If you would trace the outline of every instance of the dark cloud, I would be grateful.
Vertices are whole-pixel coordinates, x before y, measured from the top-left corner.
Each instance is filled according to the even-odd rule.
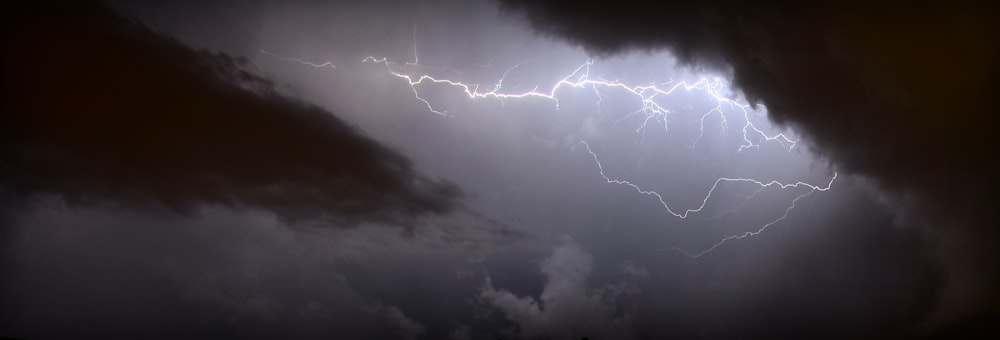
[[[499,16],[492,1],[419,1],[230,3],[226,1],[123,2],[114,9],[188,45],[245,56],[267,76],[293,85],[298,95],[332,111],[388,145],[398,145],[416,164],[378,178],[421,178],[413,166],[460,184],[467,198],[461,203],[530,231],[530,238],[489,223],[470,209],[410,219],[437,210],[405,210],[389,199],[371,203],[385,210],[351,214],[314,202],[348,198],[346,192],[372,187],[362,180],[345,181],[344,193],[323,180],[369,178],[348,170],[351,158],[371,160],[375,170],[395,153],[379,146],[349,157],[325,138],[335,137],[378,145],[333,118],[296,118],[302,109],[270,110],[266,142],[240,137],[250,128],[233,114],[219,116],[224,123],[182,125],[120,120],[143,129],[120,139],[140,144],[157,134],[200,157],[201,167],[173,166],[179,156],[142,161],[189,171],[198,186],[178,196],[155,175],[126,181],[98,169],[132,169],[131,152],[81,153],[79,159],[51,158],[13,146],[14,141],[41,143],[40,121],[22,133],[11,122],[28,116],[3,112],[3,160],[6,199],[33,204],[6,206],[0,249],[0,334],[28,338],[416,338],[420,339],[573,338],[905,338],[939,306],[943,285],[957,286],[956,276],[945,277],[927,251],[922,229],[889,227],[897,216],[867,190],[867,179],[841,172],[832,190],[805,196],[784,220],[756,236],[730,242],[695,260],[667,248],[702,250],[726,235],[752,230],[780,215],[800,190],[765,190],[747,202],[753,187],[727,186],[713,196],[706,211],[681,220],[667,216],[659,202],[623,186],[607,184],[590,154],[569,148],[583,138],[592,145],[609,177],[632,180],[681,208],[696,203],[719,175],[826,183],[828,166],[812,163],[813,155],[765,143],[758,149],[736,153],[740,133],[709,135],[693,149],[701,115],[718,104],[699,90],[659,99],[671,111],[669,132],[652,128],[639,139],[634,122],[618,120],[636,109],[634,98],[616,89],[598,95],[588,88],[562,90],[559,108],[546,100],[469,100],[455,87],[419,86],[420,96],[456,116],[447,120],[429,112],[407,84],[377,64],[358,62],[368,54],[404,63],[417,47],[422,65],[399,70],[491,85],[511,66],[525,62],[505,77],[504,88],[513,91],[552,84],[588,58],[578,48],[537,36],[526,26]],[[31,100],[49,107],[72,107],[83,100],[71,93],[136,97],[125,104],[158,112],[146,102],[154,95],[120,85],[115,78],[174,95],[212,87],[225,96],[242,92],[239,117],[268,106],[308,108],[278,97],[286,91],[256,76],[241,59],[191,51],[116,19],[96,20],[125,29],[97,29],[86,9],[72,3],[69,9],[51,8],[53,19],[16,8],[5,10],[4,86],[26,94],[25,83],[52,100]],[[677,69],[667,53],[624,53],[595,63],[591,74],[638,84],[697,76],[700,70]],[[355,228],[290,228],[284,219],[327,213],[357,221],[390,220],[412,227],[406,232],[378,225]],[[239,175],[246,168],[302,185],[275,184],[269,200],[246,201],[255,186]],[[729,70],[723,43],[719,42],[685,58],[686,62]],[[151,58],[95,58],[122,54],[106,40],[80,38],[114,31]],[[613,36],[594,52],[666,47],[655,35],[643,44]],[[980,317],[940,329],[944,335],[975,334],[992,320]],[[650,8],[651,27],[701,22]],[[65,180],[43,173],[28,173],[26,164],[68,164]],[[690,31],[672,45],[710,43],[712,30]],[[258,52],[263,49],[285,57],[337,64],[336,69],[314,68]],[[90,136],[58,144],[63,154],[89,150]],[[990,287],[981,280],[967,280],[972,289],[949,290],[980,298]],[[245,159],[259,160],[253,167],[223,167],[203,160]],[[901,207],[915,210],[903,224],[923,223],[929,211],[903,201]],[[159,132],[154,123],[187,132],[209,125],[218,135]],[[291,164],[323,164],[330,176],[316,176]],[[157,83],[156,79],[196,79],[194,89]],[[321,156],[300,162],[263,162],[268,158],[304,160],[285,149]],[[993,252],[976,245],[954,255],[987,257]],[[597,25],[567,31],[592,35],[615,30]],[[210,151],[218,145],[232,145],[245,156]],[[29,103],[24,96],[5,95],[4,106]],[[144,72],[151,65],[166,65],[179,72]],[[69,116],[64,120],[83,127],[100,125]],[[150,206],[165,206],[189,214],[164,214]],[[320,199],[306,197],[301,187],[316,188]],[[101,128],[103,135],[125,136],[115,128]],[[688,11],[703,5],[677,4],[674,10]],[[386,199],[406,185],[389,184]],[[963,225],[949,230],[985,235]],[[100,83],[108,92],[79,86]],[[88,112],[101,118],[122,116]],[[773,125],[757,121],[769,133]],[[614,15],[614,4],[601,7]]]
[[[398,334],[401,339],[410,340],[416,339],[422,334],[426,332],[426,328],[405,315],[398,307],[392,306],[385,306],[381,304],[372,305],[365,309],[374,314],[382,315],[398,325],[399,329],[399,333]]]
[[[463,265],[463,255],[480,257],[492,250],[486,245],[515,241],[523,235],[465,206],[464,195],[453,183],[424,176],[406,156],[372,139],[328,111],[284,95],[281,87],[258,75],[243,58],[192,49],[115,14],[98,4],[78,3],[61,4],[40,3],[8,7],[0,17],[3,39],[3,107],[0,117],[0,267],[0,335],[30,338],[373,338],[378,339],[432,337],[436,320],[412,313],[425,303],[368,294],[366,288],[385,281],[366,280],[364,272],[381,273],[388,265],[369,269],[366,262],[374,258],[439,280],[430,285],[454,293],[453,267]],[[319,225],[377,224],[358,228],[286,228],[315,222]],[[435,296],[435,308],[455,311]],[[381,224],[405,226],[408,233]]]
[[[401,222],[422,215],[447,213],[458,206],[463,194],[453,184],[422,175],[406,157],[368,137],[325,110],[281,94],[272,82],[253,73],[242,58],[191,49],[115,14],[98,4],[72,3],[17,6],[4,11],[3,104],[0,164],[2,186],[16,197],[55,193],[72,202],[116,206],[166,208],[176,211],[189,211],[199,204],[267,208],[288,219],[327,217],[346,222]]]
[[[495,288],[489,278],[487,278],[480,296],[488,303],[496,308],[509,320],[515,323],[517,327],[510,335],[527,338],[579,338],[583,336],[593,336],[597,338],[632,338],[629,315],[616,315],[615,299],[621,295],[638,293],[634,287],[623,284],[595,289],[591,288],[588,281],[592,270],[594,260],[592,255],[584,251],[574,241],[566,239],[563,244],[557,247],[550,256],[541,263],[540,268],[547,281],[537,300],[530,296],[520,297],[511,292]]]
[[[992,103],[1000,70],[996,65],[1000,27],[983,4],[959,2],[878,3],[844,1],[789,4],[773,2],[763,4],[737,1],[629,1],[625,2],[501,0],[504,9],[525,19],[539,32],[574,42],[597,54],[606,55],[636,49],[669,49],[687,64],[728,73],[751,102],[766,104],[771,120],[801,132],[812,146],[840,169],[870,178],[904,211],[905,224],[934,226],[939,249],[949,268],[949,288],[943,308],[929,323],[975,314],[995,314],[998,306],[996,254],[997,233],[991,201],[998,185],[994,146],[997,120]]]
[[[343,275],[342,267],[371,251],[387,257],[406,256],[422,246],[391,228],[322,229],[310,234],[286,227],[269,212],[201,207],[199,214],[166,219],[153,213],[108,211],[51,206],[32,211],[19,211],[12,214],[17,226],[3,247],[12,254],[2,265],[4,280],[0,285],[0,334],[28,338],[328,338],[332,336],[352,338],[393,338],[399,333],[420,331],[420,325],[406,316],[406,310],[358,292],[354,280]],[[371,239],[390,244],[404,255],[392,254]]]

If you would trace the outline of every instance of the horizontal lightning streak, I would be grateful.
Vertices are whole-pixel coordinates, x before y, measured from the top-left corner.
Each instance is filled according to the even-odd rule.
[[[655,100],[661,97],[667,97],[682,89],[686,91],[699,90],[709,95],[715,102],[715,106],[700,116],[700,134],[690,147],[694,148],[704,135],[705,120],[715,114],[719,115],[722,127],[721,134],[727,134],[729,120],[725,114],[726,108],[734,108],[740,112],[744,122],[742,128],[742,144],[737,148],[737,152],[752,148],[759,148],[762,142],[775,142],[791,152],[798,142],[781,133],[769,135],[755,125],[750,118],[752,105],[739,102],[722,94],[725,84],[720,78],[703,77],[693,82],[686,81],[630,85],[617,81],[606,80],[602,77],[590,78],[590,71],[595,61],[588,60],[550,86],[548,91],[540,91],[538,86],[523,92],[505,92],[503,85],[508,75],[526,62],[521,62],[504,71],[492,87],[482,90],[480,85],[437,77],[424,73],[411,74],[406,70],[425,69],[419,62],[418,51],[414,40],[413,61],[400,65],[386,58],[366,57],[361,62],[383,65],[390,75],[406,81],[416,99],[424,104],[430,112],[446,117],[454,117],[445,110],[437,110],[427,98],[422,97],[418,87],[428,84],[446,85],[456,88],[470,99],[497,99],[503,106],[508,99],[536,98],[553,102],[556,109],[560,110],[559,91],[564,88],[589,89],[594,91],[599,106],[605,95],[600,91],[611,89],[621,90],[637,98],[641,105],[639,109],[618,120],[623,121],[641,113],[647,115],[636,130],[643,142],[647,125],[652,121],[661,122],[667,131],[667,115],[673,113]],[[806,187],[808,191],[795,197],[780,217],[765,224],[756,230],[725,237],[710,247],[694,254],[678,247],[665,248],[660,251],[675,250],[691,258],[697,258],[712,251],[728,241],[757,235],[769,227],[785,219],[799,200],[817,191],[828,191],[837,177],[836,171],[824,187],[800,181],[786,184],[778,181],[764,181],[748,178],[718,178],[696,207],[678,210],[668,205],[660,193],[644,189],[630,181],[612,178],[607,175],[597,155],[584,140],[573,146],[573,150],[582,145],[593,158],[601,176],[607,183],[627,186],[641,194],[654,197],[670,215],[683,219],[704,209],[714,193],[724,183],[749,183],[759,187],[736,208],[725,212],[723,215],[739,210],[764,189],[773,187],[783,189]],[[261,49],[261,53],[287,61],[295,62],[316,68],[336,66],[329,62],[319,64],[296,58],[282,57]]]
[[[719,241],[708,248],[696,253],[689,252],[679,247],[672,247],[660,250],[662,251],[668,251],[675,250],[690,258],[698,258],[714,250],[728,241],[736,239],[741,239],[759,234],[771,226],[780,222],[786,218],[799,200],[810,195],[811,194],[816,191],[824,191],[829,190],[833,182],[837,177],[837,173],[835,173],[826,187],[815,187],[804,193],[797,196],[791,201],[791,205],[785,209],[783,214],[778,218],[761,226],[761,227],[754,231],[749,231],[742,234],[731,235],[723,238]]]
[[[738,209],[743,207],[746,203],[761,191],[769,187],[777,187],[781,189],[803,187],[810,189],[805,193],[798,195],[784,211],[780,217],[765,224],[756,230],[734,235],[727,236],[708,248],[696,253],[689,252],[679,247],[671,247],[660,251],[675,250],[691,258],[697,258],[714,250],[728,241],[736,239],[741,239],[759,234],[769,227],[784,220],[796,205],[797,201],[817,191],[826,191],[830,189],[838,176],[836,171],[825,186],[819,186],[800,181],[794,183],[786,184],[776,181],[765,182],[748,178],[718,178],[702,200],[700,205],[691,209],[687,209],[680,213],[676,212],[663,200],[662,195],[655,191],[644,189],[628,180],[613,179],[607,176],[597,154],[592,150],[586,141],[581,141],[576,146],[583,145],[586,150],[593,158],[599,170],[599,174],[608,183],[628,186],[641,194],[655,197],[667,212],[676,217],[683,219],[689,216],[689,214],[701,211],[707,204],[712,194],[722,182],[735,182],[752,183],[760,187],[741,202]]]
[[[630,187],[639,193],[655,197],[667,212],[672,215],[682,219],[687,218],[689,214],[699,212],[704,209],[711,196],[721,183],[727,182],[732,183],[753,183],[761,188],[776,187],[782,189],[793,188],[802,186],[810,188],[813,191],[817,190],[822,191],[828,190],[837,176],[836,172],[826,187],[821,187],[800,181],[793,183],[785,184],[775,180],[765,182],[748,178],[730,178],[722,177],[716,180],[711,188],[698,206],[678,213],[665,202],[661,194],[652,190],[646,190],[637,185],[626,180],[614,179],[607,176],[601,163],[596,153],[592,151],[589,145],[586,141],[581,141],[577,145],[583,145],[586,150],[593,158],[598,167],[600,176],[608,183],[623,185]],[[572,149],[575,150],[576,146]]]
[[[750,148],[756,148],[760,145],[751,140],[751,134],[765,142],[775,141],[787,149],[792,149],[798,142],[781,133],[769,135],[755,125],[750,119],[751,105],[741,103],[722,94],[725,84],[720,78],[703,77],[693,82],[686,81],[674,82],[670,87],[662,87],[654,83],[647,85],[629,85],[619,81],[611,81],[598,77],[594,79],[590,78],[590,69],[594,61],[588,60],[551,86],[549,91],[539,91],[537,86],[530,91],[520,92],[503,92],[503,83],[508,74],[525,62],[520,62],[504,72],[490,90],[480,91],[480,85],[436,77],[427,74],[415,75],[405,73],[401,70],[416,63],[398,64],[387,59],[370,56],[362,59],[362,63],[375,63],[384,65],[391,75],[405,80],[410,87],[416,99],[424,103],[431,112],[444,116],[450,116],[446,110],[438,110],[427,100],[420,95],[418,86],[426,84],[446,85],[458,88],[470,99],[480,99],[489,98],[496,99],[503,103],[505,99],[536,98],[552,101],[558,110],[560,105],[557,93],[564,88],[591,88],[598,96],[599,103],[602,95],[599,89],[620,89],[637,98],[642,107],[634,113],[646,113],[647,117],[636,131],[642,133],[650,121],[662,121],[666,131],[666,115],[672,112],[655,101],[661,96],[669,96],[681,89],[688,91],[702,90],[716,101],[716,106],[702,116],[702,133],[704,128],[704,120],[714,113],[719,113],[724,128],[729,124],[723,112],[723,106],[734,107],[740,111],[744,120],[743,131],[743,144],[739,146],[738,151]]]

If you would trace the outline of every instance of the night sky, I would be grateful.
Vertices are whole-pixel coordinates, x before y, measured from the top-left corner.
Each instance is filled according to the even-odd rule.
[[[939,339],[1000,337],[1000,238],[995,205],[1000,173],[996,141],[1000,24],[987,2],[816,2],[479,0],[473,1],[128,1],[12,4],[1,10],[3,94],[0,129],[0,337],[31,339],[226,339],[230,338],[341,339]]]

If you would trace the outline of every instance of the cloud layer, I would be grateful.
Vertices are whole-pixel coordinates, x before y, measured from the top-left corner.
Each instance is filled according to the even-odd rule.
[[[1000,73],[996,63],[998,49],[997,22],[974,4],[908,3],[903,4],[842,1],[782,5],[731,1],[634,1],[611,4],[603,2],[501,0],[505,10],[528,21],[539,33],[566,39],[602,56],[632,50],[670,49],[683,63],[731,74],[734,85],[743,91],[751,102],[766,104],[771,120],[801,132],[819,154],[825,156],[840,169],[873,179],[895,203],[906,210],[907,224],[935,226],[941,248],[951,271],[952,292],[970,290],[977,292],[951,301],[969,310],[995,310],[998,300],[994,290],[973,282],[999,282],[994,259],[996,252],[990,243],[998,237],[990,204],[998,185],[993,136],[997,121],[991,98],[998,89],[994,80]]]
[[[563,244],[555,248],[551,256],[542,262],[540,268],[546,279],[545,285],[538,300],[530,296],[520,297],[511,292],[494,288],[488,277],[481,295],[485,300],[499,310],[508,319],[516,324],[520,329],[513,334],[527,338],[577,338],[588,336],[598,338],[630,338],[631,327],[627,315],[617,315],[614,301],[617,295],[629,292],[629,287],[624,285],[602,289],[593,289],[589,287],[588,281],[593,265],[593,256],[587,253],[571,240],[564,240]]]
[[[263,208],[289,219],[325,217],[345,222],[402,222],[421,215],[446,213],[457,207],[463,195],[455,185],[420,174],[407,157],[375,141],[323,109],[280,94],[271,82],[247,70],[244,59],[192,50],[98,6],[77,3],[57,6],[36,5],[4,11],[4,43],[10,51],[3,64],[5,90],[0,153],[1,184],[18,197],[40,193],[58,194],[71,202],[161,208],[185,212],[200,204]]]

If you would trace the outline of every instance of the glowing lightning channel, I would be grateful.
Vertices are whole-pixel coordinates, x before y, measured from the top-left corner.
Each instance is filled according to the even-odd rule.
[[[593,158],[598,167],[600,175],[608,184],[616,184],[628,186],[642,194],[655,197],[667,212],[672,215],[682,219],[687,218],[689,214],[699,212],[704,209],[712,194],[719,186],[722,183],[752,183],[762,188],[777,187],[781,189],[793,188],[802,186],[810,188],[813,191],[817,190],[822,191],[828,190],[837,176],[835,173],[826,187],[822,187],[799,181],[795,183],[785,184],[778,181],[773,181],[765,182],[748,178],[730,178],[722,177],[716,180],[711,188],[698,206],[694,208],[687,209],[682,212],[677,212],[666,203],[661,195],[655,191],[643,189],[639,186],[626,180],[614,179],[607,176],[597,154],[592,151],[589,145],[586,141],[581,141],[576,146],[583,145],[586,150]],[[576,145],[572,148],[575,152]]]
[[[790,151],[798,142],[781,133],[769,135],[755,125],[750,118],[751,105],[741,103],[722,94],[725,84],[721,79],[704,77],[694,82],[684,81],[677,82],[668,87],[662,87],[654,83],[647,85],[629,85],[619,81],[610,81],[599,77],[595,79],[590,77],[590,69],[594,61],[588,60],[551,86],[549,91],[539,91],[537,86],[527,92],[503,92],[502,84],[507,75],[525,62],[519,63],[503,73],[493,87],[487,91],[480,91],[480,84],[471,84],[448,79],[438,78],[427,74],[413,75],[402,72],[408,66],[416,66],[415,63],[398,64],[387,59],[370,56],[362,59],[362,63],[375,63],[384,65],[390,74],[406,81],[417,99],[425,104],[431,112],[444,116],[450,116],[447,111],[435,109],[431,103],[420,95],[418,87],[425,84],[438,84],[451,86],[459,89],[470,99],[494,98],[502,102],[506,99],[535,98],[552,101],[558,111],[560,107],[558,92],[564,88],[590,88],[597,94],[600,102],[601,93],[599,89],[620,89],[636,97],[641,104],[640,109],[630,115],[645,113],[647,117],[636,131],[642,133],[651,121],[662,122],[666,131],[666,115],[672,112],[655,101],[659,96],[669,96],[681,89],[688,91],[703,90],[716,101],[716,106],[702,116],[702,136],[706,117],[719,113],[724,128],[728,125],[723,106],[733,107],[741,111],[744,121],[742,129],[743,137],[743,144],[739,146],[738,151],[750,148],[759,148],[759,144],[751,140],[751,135],[756,135],[758,140],[768,142],[775,141]],[[414,60],[418,60],[416,52],[414,48]]]
[[[672,247],[660,250],[665,251],[675,250],[690,258],[697,258],[714,250],[728,241],[736,239],[741,239],[759,234],[769,227],[780,222],[786,218],[799,200],[810,195],[816,191],[826,191],[830,189],[834,180],[837,178],[837,173],[835,172],[829,183],[824,187],[816,187],[810,186],[810,190],[797,196],[792,200],[790,205],[786,208],[781,216],[763,225],[755,231],[750,231],[725,237],[710,247],[696,253],[691,253],[679,247]]]
[[[618,120],[627,120],[639,114],[647,115],[636,130],[644,140],[646,128],[652,122],[662,122],[663,130],[667,130],[667,116],[671,111],[661,106],[656,100],[660,97],[667,97],[682,89],[686,91],[698,90],[703,91],[716,101],[716,105],[701,116],[699,136],[690,147],[694,148],[704,135],[705,120],[715,114],[719,115],[722,127],[720,134],[727,134],[728,122],[724,108],[734,108],[742,113],[744,123],[741,130],[743,142],[737,149],[738,153],[751,148],[759,148],[762,142],[776,142],[791,152],[798,142],[781,133],[769,135],[755,125],[750,118],[752,106],[727,97],[721,92],[727,87],[720,77],[703,77],[693,82],[686,81],[657,83],[646,85],[629,85],[617,80],[611,81],[599,76],[591,79],[590,74],[594,61],[588,60],[549,87],[549,91],[540,91],[538,85],[526,92],[504,92],[503,84],[506,77],[525,62],[521,62],[504,71],[491,88],[482,90],[480,85],[442,78],[438,78],[425,73],[410,74],[405,70],[422,69],[416,45],[416,31],[414,31],[413,61],[401,65],[386,58],[367,57],[362,59],[362,63],[382,64],[391,76],[406,80],[416,99],[424,104],[430,112],[446,117],[452,117],[447,110],[439,110],[420,94],[419,87],[426,84],[447,85],[458,89],[470,99],[496,99],[504,106],[507,99],[536,98],[553,102],[556,109],[560,110],[559,91],[564,88],[591,89],[597,96],[598,106],[604,96],[600,90],[619,89],[635,97],[641,105],[639,109]],[[739,210],[764,189],[773,187],[783,189],[804,187],[810,189],[793,199],[782,215],[753,231],[727,236],[707,249],[693,253],[677,247],[665,248],[660,251],[675,250],[691,258],[697,258],[712,251],[730,240],[741,239],[759,234],[769,227],[784,220],[799,200],[817,191],[828,191],[837,177],[836,171],[825,186],[814,185],[800,181],[787,184],[776,181],[764,181],[748,178],[718,178],[697,207],[680,210],[669,206],[658,192],[646,189],[626,180],[612,178],[607,175],[597,155],[584,140],[573,146],[573,150],[582,145],[593,158],[601,176],[607,183],[627,186],[641,194],[654,197],[670,215],[682,219],[702,211],[718,187],[724,183],[749,183],[759,187],[736,208],[727,211],[721,216]],[[287,61],[296,62],[316,68],[328,66],[334,68],[332,63],[317,64],[296,58],[281,57],[261,49],[261,53]]]
[[[651,121],[663,122],[663,130],[667,130],[666,115],[672,112],[655,101],[660,96],[668,96],[679,90],[703,90],[716,101],[716,106],[701,116],[699,136],[690,147],[694,148],[704,135],[705,120],[716,113],[721,117],[722,134],[726,133],[728,125],[724,107],[735,108],[741,112],[744,120],[742,131],[743,143],[737,148],[738,153],[750,148],[759,148],[760,144],[751,140],[751,134],[763,142],[776,142],[790,151],[798,142],[783,134],[767,135],[750,120],[751,105],[741,103],[722,94],[725,85],[721,79],[704,77],[694,82],[684,81],[645,85],[628,85],[619,81],[609,81],[600,76],[593,80],[589,73],[594,60],[588,60],[551,86],[548,92],[539,91],[537,86],[529,92],[503,92],[503,80],[515,69],[525,62],[518,63],[503,73],[490,91],[480,91],[479,84],[469,84],[454,80],[437,78],[426,74],[416,76],[403,73],[403,67],[384,58],[366,57],[362,63],[378,63],[384,65],[389,73],[406,81],[413,92],[416,99],[424,103],[430,111],[448,117],[447,111],[437,111],[429,101],[420,96],[418,86],[426,83],[443,84],[458,88],[470,99],[494,98],[503,103],[505,99],[536,98],[552,101],[558,111],[560,105],[557,92],[564,87],[580,89],[590,87],[598,97],[598,105],[603,95],[599,89],[620,89],[636,97],[641,102],[641,108],[622,119],[642,113],[647,115],[636,131],[644,139],[646,128]],[[837,177],[836,172],[825,187],[800,181],[788,184],[777,181],[762,181],[749,178],[718,178],[698,206],[678,211],[667,204],[659,192],[644,189],[626,180],[614,179],[607,176],[597,154],[593,152],[587,142],[582,141],[572,148],[582,145],[593,158],[603,179],[608,183],[628,186],[640,194],[654,197],[670,215],[683,219],[694,213],[702,211],[718,187],[724,183],[750,183],[759,187],[744,200],[736,210],[742,207],[764,189],[774,187],[782,189],[806,187],[809,191],[796,197],[780,217],[763,225],[758,230],[725,237],[712,246],[697,253],[692,253],[678,247],[669,248],[692,258],[697,258],[712,251],[728,241],[757,235],[769,227],[785,219],[800,199],[816,191],[828,191]],[[413,66],[411,62],[403,66]],[[417,52],[414,47],[414,60]]]
[[[730,240],[741,239],[759,234],[769,227],[784,220],[796,205],[797,201],[817,191],[826,191],[830,189],[838,176],[836,171],[825,186],[819,186],[799,181],[794,183],[786,184],[776,181],[765,182],[747,178],[718,178],[698,207],[687,209],[680,213],[676,212],[666,203],[658,192],[644,189],[637,185],[626,180],[614,179],[607,176],[597,154],[593,152],[586,141],[582,141],[572,148],[575,152],[576,146],[583,145],[586,150],[593,158],[598,167],[601,177],[608,183],[628,186],[641,194],[655,197],[667,212],[676,217],[684,219],[691,213],[699,212],[705,207],[712,194],[720,184],[725,182],[746,183],[751,183],[760,187],[743,201],[737,209],[741,208],[751,199],[761,191],[770,187],[776,187],[782,189],[804,187],[810,189],[805,193],[798,195],[784,211],[780,217],[765,224],[756,230],[725,237],[710,247],[696,253],[689,252],[679,247],[669,247],[660,251],[675,250],[691,258],[696,258],[708,253]]]

